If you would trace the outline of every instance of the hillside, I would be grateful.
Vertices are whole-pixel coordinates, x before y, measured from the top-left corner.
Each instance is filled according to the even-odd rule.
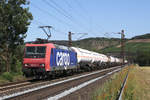
[[[101,37],[98,37],[94,38],[87,38],[76,41],[73,41],[72,44],[73,46],[82,48],[90,50],[99,52],[104,53],[119,53],[120,51],[120,39],[118,38],[107,38]],[[125,51],[130,51],[128,52],[135,53],[136,51],[145,50],[150,50],[150,44],[149,46],[150,40],[150,34],[149,33],[142,35],[133,37],[132,39],[126,39],[125,47]],[[66,40],[49,40],[51,41],[47,41],[49,42],[57,44],[62,45],[68,46],[68,41]]]
[[[150,51],[150,43],[145,43],[147,42],[143,43],[145,42],[127,42],[125,45],[125,51],[133,53],[135,53],[139,51]],[[105,53],[111,52],[112,53],[115,52],[113,53],[120,52],[121,48],[116,46],[110,46],[112,47],[108,47],[101,50]]]
[[[125,55],[126,59],[129,59],[127,60],[135,63],[137,63],[142,66],[143,66],[147,65],[146,66],[150,65],[150,42],[141,42],[137,41],[139,42],[135,42],[131,41],[133,42],[126,42],[125,47]],[[112,47],[108,47],[101,50],[102,53],[114,55],[119,57],[121,50],[121,48],[116,46],[110,46]]]
[[[131,52],[132,53],[136,53],[138,51],[150,51],[150,33],[147,33],[147,34],[136,36],[132,38],[127,40],[125,43],[125,51]],[[112,52],[116,52],[114,53],[119,52],[120,52],[121,49],[120,46],[121,48],[120,44],[118,45],[116,45],[104,48],[101,50],[105,53]]]
[[[107,47],[116,45],[120,44],[120,39],[114,38],[109,39],[107,38],[86,38],[88,39],[78,40],[80,41],[75,41],[73,42],[73,46],[74,46],[86,49],[94,51],[98,51],[102,49]]]
[[[147,33],[143,35],[139,35],[132,38],[133,39],[150,39],[150,33]]]
[[[94,51],[99,51],[101,49],[112,46],[117,45],[121,44],[120,43],[120,39],[116,38],[112,38],[108,39],[109,38],[102,38],[104,37],[100,38],[101,37],[97,38],[88,38],[76,41],[73,41],[72,44],[73,46],[82,48]],[[62,45],[68,46],[68,41],[64,40],[60,40],[58,41],[57,39],[57,41],[52,40],[50,41],[49,42],[57,44]]]
[[[138,42],[143,43],[150,42],[150,39],[131,39],[133,40],[129,40],[128,43],[131,43],[133,42],[140,43]]]

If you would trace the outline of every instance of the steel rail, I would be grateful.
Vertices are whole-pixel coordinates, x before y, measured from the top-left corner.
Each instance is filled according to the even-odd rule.
[[[22,82],[24,83],[20,83],[7,86],[0,87],[0,90],[13,87],[16,86],[17,86],[30,83],[31,82]]]
[[[128,77],[129,72],[130,68],[129,68],[125,78],[124,79],[122,86],[120,90],[119,95],[117,99],[118,100],[122,100],[122,97],[124,89],[125,88]]]
[[[96,74],[101,72],[106,71],[111,69],[120,68],[120,66],[116,66],[118,67],[114,67],[106,69],[105,69],[91,73],[90,73],[83,75],[71,78],[70,78],[66,80],[62,80],[54,83],[43,85],[45,86],[41,86],[32,88],[26,90],[11,94],[2,96],[1,95],[0,99],[7,99],[15,97],[28,93],[36,91],[42,89],[46,88],[60,84],[75,80],[85,77]]]
[[[92,83],[94,83],[94,82],[99,80],[105,77],[107,77],[107,76],[112,74],[116,72],[121,70],[121,68],[120,68],[118,69],[117,69],[104,75],[90,80],[83,83],[79,85],[69,89],[70,90],[66,90],[63,92],[54,96],[47,98],[47,100],[57,100],[66,96],[84,87]]]

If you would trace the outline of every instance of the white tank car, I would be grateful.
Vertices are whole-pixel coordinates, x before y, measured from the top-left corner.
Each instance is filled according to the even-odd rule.
[[[92,52],[93,58],[94,58],[94,62],[108,62],[108,57],[106,55],[94,52]]]
[[[70,47],[76,52],[77,52],[78,63],[83,62],[92,62],[93,60],[92,55],[90,51],[79,48],[74,47]]]
[[[115,63],[116,61],[116,59],[114,57],[110,56],[110,61],[111,63]]]
[[[104,54],[100,54],[101,58],[102,57],[101,61],[105,63],[108,62],[109,62],[109,58],[105,55]]]
[[[127,59],[126,61],[125,59],[125,63],[128,63]]]
[[[96,62],[108,62],[108,57],[105,55],[94,52],[79,48],[75,47],[70,47],[76,52],[77,52],[78,63],[83,62],[93,63]]]
[[[120,60],[118,58],[114,58],[116,59],[116,63],[120,63]]]

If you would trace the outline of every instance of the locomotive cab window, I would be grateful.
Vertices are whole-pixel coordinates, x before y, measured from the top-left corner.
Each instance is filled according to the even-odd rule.
[[[42,47],[44,46],[40,47],[37,47],[37,53],[45,53],[46,49],[46,47]]]
[[[33,46],[31,47],[26,47],[25,52],[25,58],[45,58],[46,48],[46,46]]]
[[[35,53],[35,47],[26,47],[26,53]]]

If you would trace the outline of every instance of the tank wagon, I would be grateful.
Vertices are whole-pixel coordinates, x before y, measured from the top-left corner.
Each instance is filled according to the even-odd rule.
[[[77,52],[78,67],[79,66],[81,67],[79,68],[86,70],[90,70],[95,69],[96,66],[98,70],[99,69],[102,68],[107,67],[108,57],[105,55],[94,52],[79,48],[75,47],[70,47],[76,52]]]
[[[58,75],[64,73],[69,72],[73,73],[75,70],[75,72],[79,70],[88,71],[96,69],[99,69],[106,68],[114,66],[119,65],[121,64],[121,60],[117,58],[94,52],[79,48],[75,47],[70,47],[62,46],[51,43],[47,43],[45,44],[26,44],[25,47],[23,63],[23,72],[26,77],[34,77],[38,78],[40,77],[45,78],[54,75]]]

